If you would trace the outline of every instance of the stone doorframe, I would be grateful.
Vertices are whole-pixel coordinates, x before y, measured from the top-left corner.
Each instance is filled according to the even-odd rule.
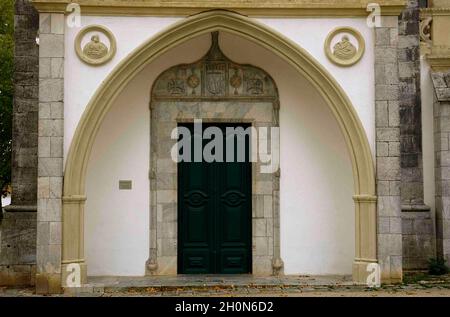
[[[150,257],[146,264],[147,273],[159,275],[177,274],[178,237],[177,228],[177,163],[171,158],[171,149],[177,140],[170,139],[172,132],[180,122],[192,122],[196,119],[201,119],[206,122],[241,123],[251,123],[252,128],[267,128],[268,132],[273,127],[279,127],[279,102],[277,88],[271,76],[257,67],[234,63],[224,56],[219,46],[218,40],[219,32],[213,32],[211,49],[203,58],[195,63],[175,66],[162,73],[155,82],[152,89],[151,102],[150,189],[151,204],[150,209]],[[260,172],[261,162],[252,162],[252,274],[257,275],[269,275],[282,273],[283,264],[280,254],[279,169],[270,174]],[[278,147],[278,163],[279,161],[279,132],[273,145]]]
[[[55,269],[59,274],[52,275],[53,266],[42,265],[39,283],[47,283],[64,285],[68,274],[67,267],[74,262],[81,266],[82,283],[86,281],[86,268],[84,256],[84,223],[85,187],[86,173],[90,155],[96,136],[104,118],[120,93],[137,73],[167,51],[176,46],[197,36],[219,30],[236,34],[265,47],[291,65],[293,69],[308,80],[322,96],[341,129],[347,145],[353,168],[356,230],[355,243],[355,259],[353,263],[353,280],[358,283],[365,283],[368,274],[366,270],[368,263],[377,262],[376,210],[375,181],[374,165],[371,150],[363,127],[353,106],[343,90],[333,77],[312,57],[295,43],[264,25],[250,18],[231,12],[220,10],[213,10],[189,17],[171,26],[148,41],[135,50],[112,71],[97,90],[87,106],[79,122],[70,147],[65,166],[62,205],[62,213],[59,204],[55,213],[62,218],[62,247],[61,262]],[[42,263],[51,263],[55,257],[53,253],[43,253],[37,257],[42,256]],[[38,215],[46,212],[49,206],[43,204],[38,209]],[[51,46],[43,41],[41,48]],[[40,95],[41,100],[46,95]]]

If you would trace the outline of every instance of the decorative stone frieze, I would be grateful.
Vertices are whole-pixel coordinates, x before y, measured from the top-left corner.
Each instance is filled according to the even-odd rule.
[[[94,15],[111,15],[140,16],[144,15],[157,16],[187,16],[214,9],[220,8],[251,16],[309,16],[313,17],[322,16],[338,16],[342,17],[357,16],[367,17],[367,4],[374,2],[370,0],[333,0],[321,1],[299,0],[277,0],[271,1],[249,0],[193,0],[187,1],[167,0],[163,1],[159,0],[77,0],[83,14]],[[40,12],[55,12],[64,13],[68,4],[76,1],[68,0],[32,0]],[[405,4],[405,0],[376,0],[383,15],[398,16]]]

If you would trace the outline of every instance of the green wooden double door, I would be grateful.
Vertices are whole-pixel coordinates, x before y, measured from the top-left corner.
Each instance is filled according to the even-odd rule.
[[[178,162],[178,274],[230,274],[251,273],[251,246],[251,217],[252,213],[251,184],[251,164],[249,158],[248,149],[250,145],[250,135],[240,139],[245,145],[245,155],[238,160],[238,137],[231,134],[226,135],[226,127],[241,127],[245,129],[249,125],[241,124],[203,124],[203,131],[212,126],[219,128],[222,132],[223,138],[223,162],[206,162],[204,156],[201,162],[194,162],[194,146],[192,141],[191,152],[192,158],[191,162]],[[234,138],[234,159],[230,163],[230,152],[227,159],[227,147],[225,143]],[[193,133],[193,124],[181,124]],[[202,140],[203,148],[212,140]]]

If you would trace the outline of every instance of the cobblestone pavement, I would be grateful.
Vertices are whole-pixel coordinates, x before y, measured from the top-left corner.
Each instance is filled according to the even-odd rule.
[[[345,283],[329,285],[320,285],[312,283],[307,284],[276,286],[269,283],[265,285],[240,285],[236,286],[232,285],[180,286],[173,285],[144,287],[140,286],[123,287],[123,285],[116,287],[93,288],[88,291],[84,290],[75,293],[71,293],[52,296],[84,296],[107,297],[142,297],[189,296],[207,297],[211,296],[222,297],[387,297],[403,296],[410,297],[450,297],[450,274],[445,276],[435,277],[423,275],[406,276],[403,284],[397,285],[385,285],[376,289],[371,289],[359,286],[349,285]],[[12,296],[16,297],[29,296],[37,296],[34,292],[34,288],[6,288],[0,288],[0,297],[5,297]]]

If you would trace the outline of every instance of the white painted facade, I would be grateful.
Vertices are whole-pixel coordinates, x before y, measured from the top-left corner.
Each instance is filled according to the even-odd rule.
[[[272,76],[278,86],[280,98],[281,157],[281,188],[280,192],[281,224],[281,252],[286,274],[351,274],[355,248],[355,229],[352,167],[343,136],[329,109],[316,89],[280,58],[259,45],[235,35],[221,32],[220,42],[223,52],[235,62],[252,64],[265,70]],[[85,246],[88,275],[144,275],[149,246],[149,190],[150,124],[149,106],[152,83],[161,72],[174,65],[196,61],[207,52],[211,38],[207,34],[188,41],[164,54],[141,71],[120,94],[103,122],[94,145],[87,174],[87,198],[85,212]],[[263,23],[286,36],[310,53],[339,83],[353,104],[366,132],[373,154],[375,148],[374,77],[373,30],[367,27],[365,18],[349,19],[259,19]],[[122,60],[137,47],[182,18],[126,17],[86,17],[82,17],[82,26],[100,24],[111,30],[118,43],[116,56],[109,63],[99,67],[88,66],[79,60],[73,48],[74,38],[81,28],[66,28],[65,38],[64,151],[66,157],[74,133],[84,109],[99,86]],[[323,44],[328,33],[338,26],[350,26],[359,30],[365,39],[366,51],[361,61],[352,68],[335,67],[325,56]],[[125,192],[117,188],[120,179],[133,180],[133,189]]]

